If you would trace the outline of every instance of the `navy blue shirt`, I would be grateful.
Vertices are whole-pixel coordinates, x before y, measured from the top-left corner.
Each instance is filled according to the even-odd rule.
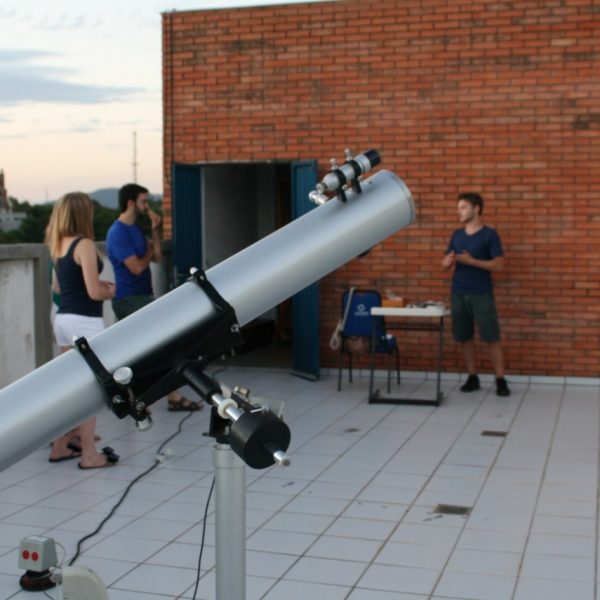
[[[147,251],[147,241],[143,232],[137,224],[126,224],[117,219],[108,230],[106,238],[107,253],[114,269],[116,285],[116,300],[129,296],[152,294],[151,272],[149,267],[138,275],[133,274],[124,263],[125,259],[135,255],[139,258],[143,257]]]
[[[484,226],[475,233],[469,236],[462,228],[453,233],[449,244],[446,253],[454,252],[459,255],[465,250],[474,258],[480,260],[490,260],[504,255],[500,238],[497,232],[491,227]],[[476,294],[489,292],[493,289],[492,276],[490,271],[477,267],[456,262],[452,283],[452,292],[463,294]]]
[[[81,266],[74,261],[74,252],[76,247],[83,238],[80,237],[72,242],[66,254],[62,257],[58,258],[54,266],[56,273],[60,289],[60,302],[58,313],[65,314],[74,314],[95,317],[102,317],[103,311],[103,302],[91,299],[88,294],[83,275],[83,271]],[[98,256],[98,272],[101,272],[103,265]]]

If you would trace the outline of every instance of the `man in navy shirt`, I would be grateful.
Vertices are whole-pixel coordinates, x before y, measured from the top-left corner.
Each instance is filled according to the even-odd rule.
[[[493,292],[492,272],[501,270],[504,265],[503,251],[500,239],[495,230],[482,223],[483,199],[478,193],[461,193],[458,198],[458,216],[463,228],[454,231],[441,266],[446,270],[453,270],[452,287],[452,314],[453,334],[456,341],[462,345],[468,374],[467,381],[459,388],[464,392],[471,392],[480,389],[480,384],[476,369],[474,337],[474,327],[476,323],[481,341],[488,345],[491,359],[496,377],[496,393],[500,396],[509,396],[510,392],[504,374],[503,356],[500,341],[500,330]]]
[[[161,243],[159,231],[161,217],[150,209],[148,198],[148,189],[135,183],[131,183],[123,186],[119,191],[119,205],[120,215],[108,230],[106,239],[107,253],[115,272],[116,294],[112,301],[113,310],[117,319],[123,319],[154,300],[151,277],[150,263],[161,261]],[[196,411],[202,408],[203,404],[188,400],[177,391],[168,394],[168,411]],[[136,221],[146,215],[151,221],[152,238],[150,244]]]

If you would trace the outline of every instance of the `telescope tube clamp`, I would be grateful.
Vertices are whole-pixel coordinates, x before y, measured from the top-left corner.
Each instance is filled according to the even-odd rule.
[[[91,348],[86,338],[83,336],[75,340],[74,345],[86,362],[92,371],[104,393],[107,404],[117,417],[121,419],[130,414],[132,414],[136,420],[142,420],[146,418],[145,408],[143,411],[137,411],[135,405],[131,406],[130,401],[133,397],[133,392],[129,387],[119,384],[105,367]]]

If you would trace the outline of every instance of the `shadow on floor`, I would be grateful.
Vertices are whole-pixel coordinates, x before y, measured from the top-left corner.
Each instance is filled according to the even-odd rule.
[[[240,354],[235,356],[227,356],[214,365],[221,364],[222,366],[274,368],[292,369],[292,347],[291,343],[279,343],[257,348]]]

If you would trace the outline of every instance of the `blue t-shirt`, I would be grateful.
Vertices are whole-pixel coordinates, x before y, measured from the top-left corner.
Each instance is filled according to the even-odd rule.
[[[115,298],[119,299],[127,296],[152,294],[151,272],[149,266],[139,275],[134,274],[124,265],[124,260],[132,256],[143,257],[147,251],[147,240],[141,228],[137,224],[129,225],[117,219],[108,230],[106,239],[107,253],[114,269],[116,288]]]
[[[484,226],[471,236],[467,234],[464,229],[457,230],[453,233],[449,244],[446,253],[453,252],[460,254],[465,250],[474,258],[480,260],[490,260],[504,255],[500,238],[497,232],[492,227]],[[490,292],[493,287],[491,272],[474,266],[462,264],[457,262],[455,268],[452,283],[452,293],[475,294]]]

